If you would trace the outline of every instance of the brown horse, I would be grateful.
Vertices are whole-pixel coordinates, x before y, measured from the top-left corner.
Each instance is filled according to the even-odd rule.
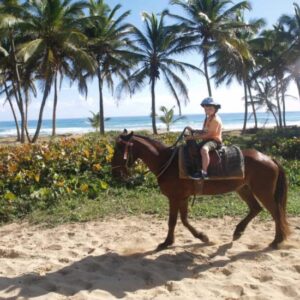
[[[197,231],[188,221],[188,200],[191,195],[194,195],[194,184],[193,180],[179,178],[178,159],[178,151],[173,147],[168,147],[160,142],[144,136],[131,133],[129,134],[125,131],[117,138],[114,155],[112,161],[112,171],[114,176],[119,176],[123,174],[128,174],[128,168],[138,158],[142,160],[148,167],[151,172],[155,174],[162,193],[169,199],[169,210],[168,233],[164,242],[158,245],[157,250],[162,250],[174,243],[174,232],[179,211],[182,222],[194,236],[204,242],[209,242],[208,237],[202,232]],[[249,212],[245,218],[237,225],[233,235],[233,240],[239,239],[249,223],[262,209],[262,205],[269,211],[275,222],[275,237],[270,246],[277,248],[278,244],[284,241],[287,237],[289,233],[289,228],[286,216],[287,190],[287,181],[285,173],[282,167],[273,159],[255,150],[243,150],[245,165],[245,177],[241,179],[211,180],[204,180],[202,195],[213,195],[236,191],[249,207]]]

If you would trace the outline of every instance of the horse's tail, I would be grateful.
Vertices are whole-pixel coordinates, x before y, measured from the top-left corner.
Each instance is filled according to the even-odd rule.
[[[290,233],[289,225],[287,221],[286,214],[287,199],[288,185],[287,177],[285,171],[279,162],[274,159],[273,159],[279,170],[274,197],[276,202],[278,206],[279,218],[279,223],[282,230],[283,236],[284,239],[288,238],[287,237]]]

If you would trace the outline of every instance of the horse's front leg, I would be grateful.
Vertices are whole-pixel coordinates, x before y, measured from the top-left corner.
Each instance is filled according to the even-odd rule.
[[[174,232],[177,221],[178,214],[179,208],[179,204],[177,200],[173,198],[169,198],[169,212],[168,229],[168,233],[166,238],[164,242],[158,245],[159,246],[155,249],[158,251],[160,251],[165,249],[169,246],[173,244],[175,239],[174,238]]]
[[[189,230],[193,235],[195,237],[206,243],[210,242],[209,241],[209,237],[208,239],[207,235],[202,232],[197,231],[189,222],[188,219],[188,198],[185,199],[180,202],[180,214],[181,220],[184,226],[188,228]]]

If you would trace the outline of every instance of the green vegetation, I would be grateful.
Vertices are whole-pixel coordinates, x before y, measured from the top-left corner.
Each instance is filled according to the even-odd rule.
[[[175,106],[174,106],[170,109],[166,108],[165,106],[161,106],[160,109],[160,110],[163,114],[163,115],[159,117],[159,120],[166,125],[166,129],[168,133],[170,130],[170,126],[177,122],[177,121],[181,120],[185,118],[186,117],[182,116],[175,118],[174,115],[174,110]]]
[[[145,173],[146,169],[143,163],[137,162],[132,171],[131,179],[122,183],[114,181],[111,175],[110,163],[113,153],[113,144],[116,133],[112,133],[101,137],[93,133],[79,138],[67,138],[55,139],[34,145],[30,144],[14,146],[5,146],[0,148],[0,222],[6,222],[18,219],[27,218],[33,222],[44,222],[51,224],[74,221],[83,221],[110,216],[114,217],[131,214],[153,214],[157,216],[166,216],[168,212],[168,202],[158,189],[154,175],[150,173]],[[289,179],[289,190],[288,213],[292,215],[300,215],[300,204],[298,197],[300,186],[300,165],[299,161],[300,145],[300,128],[292,128],[283,133],[270,129],[240,136],[225,134],[225,143],[233,143],[239,145],[243,148],[253,147],[278,159],[283,164]],[[209,217],[221,217],[225,215],[241,216],[246,213],[248,207],[233,193],[219,196],[197,196],[195,203],[191,210],[191,216],[196,218]],[[166,133],[154,137],[171,146],[178,137],[178,133]],[[262,217],[270,217],[266,212]]]

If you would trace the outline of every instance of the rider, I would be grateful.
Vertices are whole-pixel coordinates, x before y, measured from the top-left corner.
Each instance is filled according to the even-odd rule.
[[[186,139],[202,139],[202,142],[198,145],[200,145],[200,151],[202,159],[202,168],[201,172],[197,172],[192,176],[195,178],[200,178],[207,179],[208,177],[207,170],[210,162],[209,151],[216,149],[221,146],[222,140],[222,123],[221,119],[217,113],[221,106],[220,104],[216,102],[212,97],[208,97],[202,100],[201,105],[204,109],[206,117],[203,126],[203,130],[194,130],[190,127],[186,128],[195,134],[193,134],[186,137]]]

